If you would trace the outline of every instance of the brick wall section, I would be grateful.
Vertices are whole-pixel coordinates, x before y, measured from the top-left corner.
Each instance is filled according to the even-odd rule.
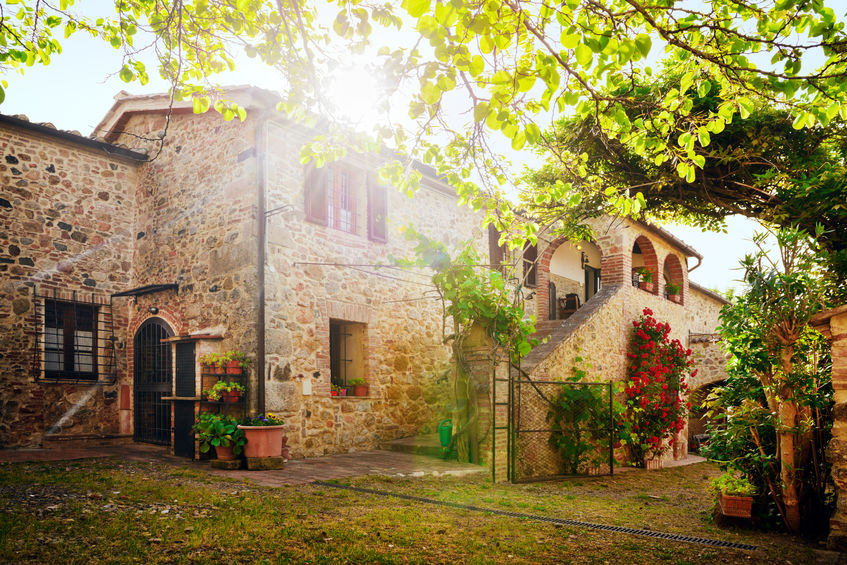
[[[456,197],[425,186],[411,199],[393,189],[388,189],[388,243],[371,242],[367,237],[366,172],[374,170],[376,163],[350,158],[345,161],[357,171],[352,190],[357,199],[355,234],[305,221],[304,188],[307,168],[299,162],[299,148],[307,133],[283,123],[270,123],[268,130],[268,155],[269,209],[288,204],[292,210],[268,220],[269,247],[267,278],[267,353],[270,376],[267,382],[267,409],[283,414],[293,455],[300,457],[373,448],[383,441],[435,430],[449,401],[447,382],[442,378],[448,367],[449,349],[442,344],[441,305],[433,295],[428,272],[352,267],[310,263],[365,264],[389,263],[389,256],[412,257],[412,246],[397,229],[407,224],[427,235],[441,240],[453,249],[472,237],[487,257],[487,240],[482,237],[479,217],[456,204]],[[370,385],[368,398],[330,397],[329,318],[367,323],[367,377]]]
[[[0,125],[0,311],[0,422],[0,446],[39,445],[45,431],[67,416],[54,435],[63,437],[119,434],[117,389],[130,381],[122,351],[127,345],[126,317],[118,308],[114,311],[118,352],[117,383],[111,386],[36,383],[33,363],[35,342],[34,291],[37,286],[39,294],[56,290],[68,297],[75,291],[91,296],[101,303],[108,303],[109,294],[129,288],[134,220],[132,205],[133,191],[138,179],[137,162],[25,129]]]

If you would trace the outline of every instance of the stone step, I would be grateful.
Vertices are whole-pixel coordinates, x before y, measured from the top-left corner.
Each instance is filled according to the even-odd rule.
[[[441,445],[438,438],[438,434],[429,434],[393,440],[381,443],[380,449],[389,451],[414,454],[435,457],[441,457]]]

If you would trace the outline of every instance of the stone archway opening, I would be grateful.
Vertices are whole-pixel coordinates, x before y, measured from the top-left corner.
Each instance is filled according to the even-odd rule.
[[[575,243],[564,239],[553,243],[548,247],[540,264],[539,275],[539,290],[539,294],[538,319],[561,320],[566,319],[598,292],[601,286],[601,264],[602,254],[600,249],[596,244],[584,241]]]
[[[676,255],[670,254],[665,257],[663,268],[663,273],[664,295],[667,299],[671,294],[668,289],[668,284],[671,283],[679,287],[678,296],[678,303],[685,305],[685,296],[684,273],[681,262]]]
[[[700,447],[708,441],[707,427],[715,422],[715,418],[708,418],[707,411],[703,404],[709,395],[717,388],[725,385],[725,380],[710,383],[693,390],[689,394],[689,400],[691,404],[688,421],[688,448],[690,452],[699,453]]]
[[[644,270],[649,271],[650,283],[639,285],[642,289],[657,296],[659,284],[658,277],[659,272],[657,255],[654,247],[651,241],[645,235],[639,235],[633,243],[632,254],[632,285],[638,287],[640,282],[647,278],[641,274]]]

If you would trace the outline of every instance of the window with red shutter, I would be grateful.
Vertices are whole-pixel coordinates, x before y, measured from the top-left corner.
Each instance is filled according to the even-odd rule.
[[[378,242],[387,242],[387,225],[386,221],[387,215],[387,187],[378,184],[375,177],[372,174],[369,178],[368,211],[368,236],[370,240]]]
[[[523,255],[523,268],[524,286],[529,287],[537,287],[537,245],[528,245],[524,248]]]
[[[505,259],[506,246],[499,244],[500,233],[493,224],[489,224],[488,229],[490,265],[492,269],[496,270],[505,271],[505,267],[503,263]]]

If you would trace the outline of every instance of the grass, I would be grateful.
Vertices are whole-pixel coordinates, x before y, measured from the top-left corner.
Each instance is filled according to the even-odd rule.
[[[678,533],[758,545],[756,552],[732,550],[550,524],[468,511],[313,485],[269,489],[172,465],[98,459],[68,462],[0,464],[0,562],[47,563],[149,562],[156,563],[250,562],[255,563],[642,563],[810,563],[821,558],[815,547],[785,535],[736,528],[719,529],[712,521],[707,479],[717,474],[715,467],[705,464],[648,473],[635,471],[577,481],[515,485],[493,485],[482,477],[359,478],[346,483],[362,487],[519,512]]]

